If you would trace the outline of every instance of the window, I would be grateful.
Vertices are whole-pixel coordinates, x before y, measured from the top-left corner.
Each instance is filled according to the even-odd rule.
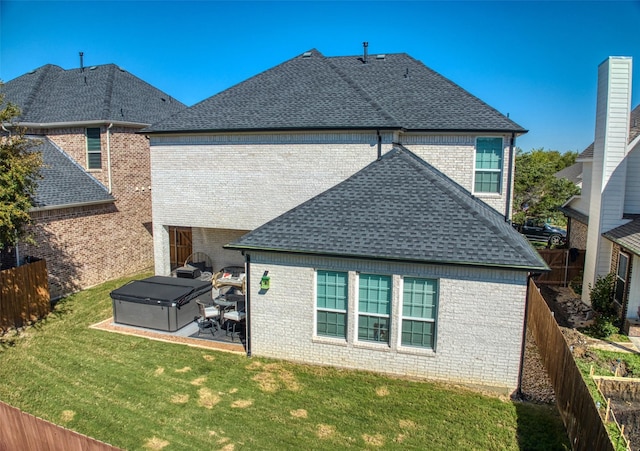
[[[100,132],[100,128],[86,128],[87,146],[87,153],[88,169],[101,169],[101,151]]]
[[[438,297],[437,280],[431,279],[405,278],[403,290],[402,324],[401,339],[401,344],[405,346],[413,346],[433,349],[435,342],[436,314]]]
[[[391,294],[391,277],[387,276],[367,274],[360,274],[359,281],[359,293],[358,340],[381,342],[389,342],[390,316]]]
[[[346,324],[348,289],[348,274],[345,272],[323,271],[317,271],[317,335],[346,338]]]
[[[618,258],[618,262],[616,275],[615,292],[614,299],[622,306],[626,289],[626,283],[628,268],[628,262],[629,258],[627,254],[619,253]]]
[[[503,150],[503,142],[502,138],[497,138],[479,137],[476,141],[475,183],[474,188],[474,192],[479,193],[501,193],[501,188],[502,162]]]

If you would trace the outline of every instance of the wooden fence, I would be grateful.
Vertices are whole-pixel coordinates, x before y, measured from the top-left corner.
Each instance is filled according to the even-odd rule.
[[[50,297],[46,264],[46,260],[40,260],[22,266],[0,271],[0,331],[18,327],[46,316],[50,311]]]
[[[60,451],[114,451],[119,449],[112,446],[88,437],[25,413],[0,401],[0,450],[37,450]]]
[[[552,270],[550,272],[542,274],[536,278],[536,284],[542,284],[567,286],[569,282],[581,274],[584,268],[585,258],[585,251],[576,249],[539,249],[538,252]]]
[[[609,437],[605,426],[595,402],[592,397],[561,331],[545,301],[534,282],[531,280],[528,291],[528,301],[529,305],[527,319],[528,328],[532,333],[539,350],[542,360],[555,392],[558,407],[574,450],[592,450],[611,451],[615,449]]]

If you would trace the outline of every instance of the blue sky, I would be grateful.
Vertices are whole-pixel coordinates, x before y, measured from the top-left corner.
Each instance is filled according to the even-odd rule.
[[[536,148],[582,151],[593,139],[597,67],[608,56],[634,57],[633,108],[640,102],[640,0],[612,1],[395,1],[282,1],[78,1],[22,1],[0,0],[0,80],[7,81],[48,63],[67,69],[79,67],[79,51],[84,52],[84,66],[114,63],[190,106],[254,75],[315,47],[326,56],[361,55],[363,41],[369,42],[369,54],[406,52],[505,114],[530,131],[516,142],[524,151]]]

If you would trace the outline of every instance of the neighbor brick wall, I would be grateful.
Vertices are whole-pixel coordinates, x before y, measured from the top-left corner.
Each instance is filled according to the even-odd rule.
[[[587,234],[588,226],[580,222],[573,218],[569,218],[570,224],[570,228],[569,247],[572,248],[582,249],[582,250],[586,249],[587,238]]]
[[[440,380],[449,382],[490,386],[502,390],[512,391],[517,387],[523,332],[527,276],[525,272],[366,261],[283,255],[251,252],[250,276],[253,281],[250,288],[251,342],[252,355],[277,358],[309,363],[380,372],[396,375]],[[391,345],[357,341],[356,316],[350,316],[347,340],[315,336],[314,288],[314,272],[316,268],[351,272],[350,282],[358,279],[355,271],[393,275],[394,288],[392,314]],[[400,346],[398,313],[402,310],[399,297],[402,287],[402,276],[426,277],[439,279],[439,300],[437,322],[436,351]],[[258,281],[265,270],[269,271],[272,287],[261,294]],[[350,307],[357,308],[357,290],[353,283],[349,285]]]
[[[47,259],[52,298],[83,288],[149,268],[153,265],[153,243],[151,219],[150,164],[148,140],[144,136],[135,134],[136,129],[112,127],[110,133],[112,194],[116,200],[114,204],[97,206],[66,208],[32,213],[37,246],[21,246],[21,253]],[[47,136],[86,169],[86,145],[84,128],[45,130]],[[103,125],[101,134],[103,169],[88,171],[107,187],[108,183],[106,128]]]

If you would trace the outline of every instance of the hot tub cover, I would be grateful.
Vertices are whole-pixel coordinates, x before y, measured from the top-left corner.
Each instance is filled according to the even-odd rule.
[[[162,276],[154,276],[141,280],[132,281],[115,290],[110,293],[111,298],[117,300],[121,300],[147,304],[171,306],[181,306],[211,289],[211,282],[206,280],[177,278]]]

